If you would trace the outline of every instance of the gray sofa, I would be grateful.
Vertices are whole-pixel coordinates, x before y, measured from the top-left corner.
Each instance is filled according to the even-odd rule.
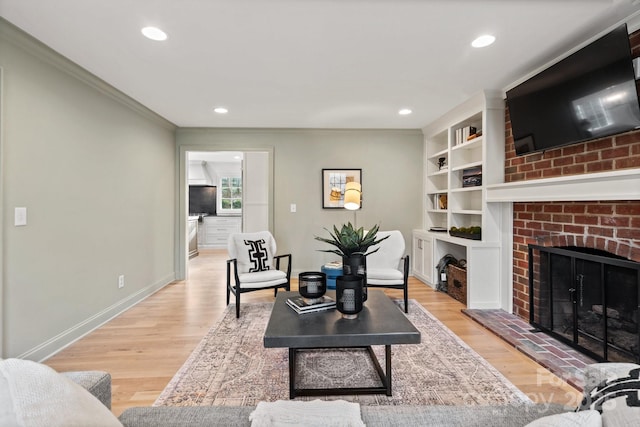
[[[550,425],[546,419],[541,423],[540,418],[548,416],[572,418],[569,425],[586,425],[583,419],[575,421],[576,416],[589,416],[596,425],[605,427],[635,425],[640,417],[640,405],[634,406],[640,389],[640,365],[628,364],[597,364],[589,367],[585,374],[585,398],[580,413],[573,413],[571,408],[553,404],[525,404],[502,406],[361,406],[361,418],[367,426],[524,426],[532,422],[537,426]],[[19,378],[25,369],[41,371],[41,366],[33,362],[24,364],[13,362],[11,371],[0,366],[0,425],[23,425],[5,421],[19,418],[8,412],[20,405],[29,414],[32,407],[16,400],[16,394],[10,393],[21,387],[25,392],[20,399],[31,398],[33,394],[44,394],[36,404],[57,408],[72,407],[76,401],[89,400],[78,407],[78,413],[73,408],[65,413],[74,422],[81,414],[91,420],[90,425],[112,425],[120,423],[127,427],[251,426],[249,416],[255,407],[139,407],[126,409],[117,420],[107,409],[111,407],[111,378],[108,373],[97,371],[58,373],[43,371],[43,377],[48,375],[47,384],[56,387],[73,397],[60,400],[59,396],[37,387],[39,393],[33,393],[34,384],[40,384],[40,373],[24,378]],[[58,386],[58,377],[73,386]],[[105,423],[98,423],[98,414],[103,412]],[[53,425],[68,426],[68,421],[62,421]],[[620,389],[626,389],[626,393],[620,393]],[[93,399],[85,390],[98,399]]]
[[[523,426],[538,418],[567,411],[562,405],[530,404],[529,405],[493,406],[361,406],[361,412],[364,423],[368,426],[492,426]],[[215,406],[207,407],[138,407],[126,409],[118,419],[126,427],[159,427],[234,426],[250,426],[249,416],[256,407],[240,406],[235,407]],[[110,409],[111,403],[111,383],[109,373],[97,372],[64,373],[88,390]]]

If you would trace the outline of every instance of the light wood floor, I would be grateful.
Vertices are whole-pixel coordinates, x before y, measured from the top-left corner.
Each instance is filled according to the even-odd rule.
[[[202,338],[225,310],[225,268],[226,250],[207,250],[190,261],[190,276],[188,280],[169,285],[139,304],[44,362],[58,371],[81,370],[103,370],[111,373],[113,380],[113,411],[117,416],[128,407],[151,405]],[[580,395],[576,390],[460,312],[464,306],[447,295],[434,290],[416,279],[410,278],[409,297],[416,300],[446,325],[533,400],[537,402],[553,402],[573,406],[579,402]],[[273,290],[243,294],[242,301],[273,301]],[[401,291],[385,290],[388,295],[398,297],[402,295]],[[297,279],[293,284],[297,290]]]

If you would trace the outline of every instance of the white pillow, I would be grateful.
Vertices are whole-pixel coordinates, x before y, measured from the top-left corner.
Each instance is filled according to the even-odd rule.
[[[265,271],[273,269],[273,236],[268,232],[257,232],[255,233],[246,233],[236,234],[232,236],[235,247],[238,265],[238,270],[240,274],[245,273]]]
[[[525,427],[594,427],[602,427],[603,423],[599,412],[595,410],[585,410],[587,411],[576,412],[572,412],[557,414],[540,418],[526,425]]]
[[[0,426],[9,425],[23,427],[84,427],[88,426],[101,427],[123,427],[116,417],[94,396],[81,386],[45,365],[26,360],[14,359],[0,360]]]

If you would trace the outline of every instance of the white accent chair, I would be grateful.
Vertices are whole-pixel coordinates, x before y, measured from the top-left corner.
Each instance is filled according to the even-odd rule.
[[[368,287],[378,287],[400,289],[404,290],[404,311],[408,314],[408,284],[409,262],[409,255],[405,255],[405,243],[404,238],[401,232],[397,230],[392,231],[379,231],[376,236],[377,240],[389,235],[389,237],[376,246],[371,249],[366,257],[366,274]],[[370,253],[377,248],[377,252]]]
[[[273,288],[275,297],[279,288],[283,288],[288,291],[290,290],[291,254],[275,255],[277,249],[275,240],[269,230],[251,233],[237,233],[229,235],[228,244],[228,253],[226,283],[227,281],[226,302],[229,306],[231,292],[235,295],[236,317],[240,317],[240,294],[248,292]],[[287,257],[287,271],[280,270],[280,260]],[[233,268],[233,284],[232,281],[232,266]]]

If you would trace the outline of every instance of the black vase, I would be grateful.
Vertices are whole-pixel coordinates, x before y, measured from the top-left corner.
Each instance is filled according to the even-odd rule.
[[[363,280],[363,301],[367,301],[367,291],[366,258],[363,253],[354,253],[347,257],[343,257],[343,275],[357,275],[362,276]]]
[[[303,298],[313,301],[318,299],[324,295],[326,291],[326,274],[322,272],[304,272],[299,274],[299,292]]]
[[[359,275],[347,275],[345,276],[338,276],[336,279],[336,309],[341,313],[343,318],[348,319],[356,319],[358,314],[363,308],[363,277]]]

